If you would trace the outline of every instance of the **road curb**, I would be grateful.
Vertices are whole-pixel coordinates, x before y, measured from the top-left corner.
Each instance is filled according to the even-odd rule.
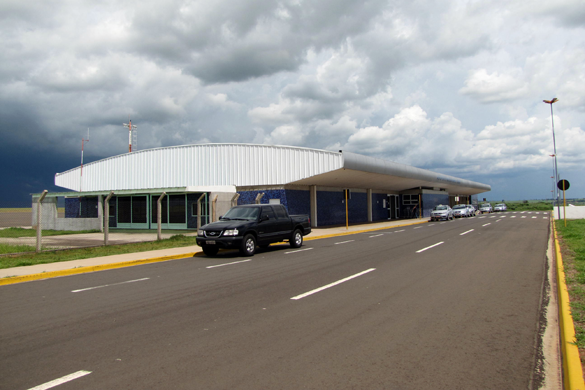
[[[558,299],[559,307],[559,318],[561,338],[561,348],[563,359],[563,379],[565,384],[564,389],[585,389],[585,383],[583,379],[583,372],[578,349],[576,342],[574,324],[571,314],[569,296],[565,278],[564,268],[554,220],[552,222],[555,246],[555,253],[557,273]]]
[[[52,278],[93,272],[139,265],[178,259],[203,255],[201,251],[182,254],[158,257],[120,262],[104,264],[93,266],[82,266],[75,268],[64,270],[54,271],[18,276],[7,277],[0,279],[0,286],[38,280],[48,279]],[[425,220],[390,226],[336,233],[314,237],[308,237],[304,238],[305,241],[360,233],[383,230],[419,224],[428,223],[428,220]]]
[[[46,272],[20,276],[8,277],[0,279],[0,286],[30,281],[46,279],[77,274],[127,267],[145,264],[197,256],[196,255],[201,252],[191,252],[193,253],[188,253],[144,259],[104,264],[93,266],[85,266],[64,270]]]
[[[354,231],[342,232],[314,237],[308,237],[304,238],[305,241],[314,240],[324,238],[328,238],[332,237],[349,235],[353,234],[369,232],[384,230],[391,228],[397,228],[407,226],[415,225],[419,224],[428,223],[428,219],[420,221],[391,226],[392,227],[383,227]]]

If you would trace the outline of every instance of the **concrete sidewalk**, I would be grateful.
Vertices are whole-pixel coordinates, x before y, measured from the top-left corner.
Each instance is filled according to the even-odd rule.
[[[195,256],[202,251],[200,246],[191,246],[108,256],[20,267],[0,269],[0,285],[47,278],[123,267]],[[313,228],[311,234],[305,237],[305,241],[327,237],[357,233],[417,224],[428,223],[428,218],[420,219],[399,220],[353,225],[346,227]],[[42,242],[51,238],[56,245],[59,240],[75,241],[75,236],[87,246],[93,243],[94,247],[103,243],[103,233],[91,233],[78,235],[45,237]],[[124,243],[146,241],[142,236],[146,234],[153,241],[156,237],[156,233],[110,233],[110,243]],[[197,233],[190,233],[189,236]]]

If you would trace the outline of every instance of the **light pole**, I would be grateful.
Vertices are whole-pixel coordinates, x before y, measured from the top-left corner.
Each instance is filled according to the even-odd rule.
[[[551,118],[553,138],[554,153],[555,175],[555,182],[559,180],[558,169],[557,157],[556,144],[554,128],[554,127],[553,104],[559,100],[556,97],[551,100],[544,100],[542,101],[550,105],[551,113]],[[558,213],[558,219],[560,219],[560,208],[559,197],[559,193],[555,188],[556,194],[557,205]]]

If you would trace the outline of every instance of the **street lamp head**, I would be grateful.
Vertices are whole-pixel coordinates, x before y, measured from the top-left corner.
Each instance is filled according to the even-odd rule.
[[[548,104],[552,104],[551,105],[554,103],[558,101],[558,99],[556,98],[553,99],[549,101],[550,100],[544,100],[542,101]]]

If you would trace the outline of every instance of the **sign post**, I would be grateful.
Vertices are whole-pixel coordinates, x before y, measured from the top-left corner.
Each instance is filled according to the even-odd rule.
[[[564,223],[565,228],[566,226],[566,200],[565,191],[569,189],[570,185],[571,184],[567,181],[569,180],[559,180],[557,184],[557,187],[563,191],[563,207]]]

